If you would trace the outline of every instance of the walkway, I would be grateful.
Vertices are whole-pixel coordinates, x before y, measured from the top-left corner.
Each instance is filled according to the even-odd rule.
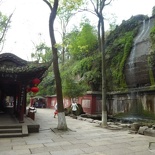
[[[155,137],[144,136],[137,134],[131,134],[127,131],[110,130],[99,127],[96,123],[92,123],[85,121],[77,120],[70,117],[66,117],[67,125],[70,130],[66,132],[56,130],[57,124],[57,118],[53,118],[54,111],[50,109],[37,109],[36,117],[35,121],[40,124],[40,133],[30,133],[29,137],[13,138],[6,138],[0,139],[0,155],[32,155],[30,154],[37,155],[150,155],[155,154],[155,152],[149,150],[149,142],[155,142]],[[155,145],[154,148],[155,150]]]

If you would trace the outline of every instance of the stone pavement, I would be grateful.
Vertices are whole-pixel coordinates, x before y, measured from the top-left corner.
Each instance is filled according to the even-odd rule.
[[[57,118],[53,118],[54,111],[50,109],[38,109],[35,117],[35,121],[40,124],[40,129],[39,133],[30,133],[28,137],[8,138],[0,138],[0,155],[59,155],[150,155],[155,154],[155,137],[146,136],[137,134],[129,134],[129,131],[121,130],[111,130],[104,128],[99,127],[99,125],[95,123],[91,123],[87,121],[78,120],[70,117],[66,116],[67,125],[70,130],[65,132],[56,130],[57,124]],[[149,144],[151,145],[149,150]]]

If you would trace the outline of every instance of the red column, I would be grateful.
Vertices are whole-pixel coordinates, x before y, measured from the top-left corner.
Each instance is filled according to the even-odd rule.
[[[19,121],[20,123],[24,123],[24,105],[23,103],[20,107],[20,112]]]

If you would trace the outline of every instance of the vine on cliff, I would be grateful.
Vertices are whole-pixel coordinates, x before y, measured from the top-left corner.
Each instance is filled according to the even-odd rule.
[[[150,39],[151,45],[151,49],[155,54],[155,26],[153,27],[152,28],[150,32]]]
[[[110,34],[107,39],[106,45],[107,61],[107,76],[108,90],[111,91],[122,89],[126,89],[126,83],[125,79],[124,70],[125,64],[128,57],[132,48],[133,41],[138,32],[139,28],[139,27],[142,22],[146,17],[147,16],[142,15],[132,16],[129,20],[125,21],[123,21],[121,25],[116,27],[116,29],[110,33]]]
[[[155,26],[151,28],[150,33],[150,41],[151,43],[150,54],[148,58],[149,69],[149,73],[150,81],[151,85],[155,85],[155,81],[153,73],[153,70],[152,69],[155,64],[154,62],[155,58]]]

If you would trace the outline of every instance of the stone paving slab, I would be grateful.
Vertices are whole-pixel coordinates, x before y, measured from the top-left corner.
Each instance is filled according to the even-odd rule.
[[[83,155],[107,155],[102,152],[101,153],[99,152],[92,152],[94,153],[86,154],[80,154]]]
[[[67,125],[69,129],[66,133],[56,129],[58,121],[57,118],[53,118],[54,110],[50,109],[38,109],[35,118],[35,122],[40,125],[40,129],[39,133],[30,133],[28,137],[0,138],[0,155],[150,155],[155,154],[154,149],[154,143],[149,150],[149,143],[151,142],[155,142],[155,138],[153,137],[136,134],[129,134],[129,131],[125,130],[111,130],[106,128],[102,128],[97,124],[86,121],[74,119],[67,116],[66,119]]]
[[[150,142],[149,144],[149,148],[150,150],[154,150],[155,152],[155,142]]]
[[[37,153],[32,155],[51,155],[51,153],[49,152],[45,152],[43,153]]]
[[[107,150],[108,150],[110,149],[106,146],[101,145],[99,146],[95,146],[87,148],[83,148],[80,150],[82,150],[86,153],[91,153],[98,152],[102,152],[102,153],[106,151]]]
[[[49,152],[53,155],[78,155],[83,153],[84,152],[80,149],[74,149],[70,150],[66,150],[56,151],[54,151]]]
[[[59,146],[49,146],[47,147],[42,147],[30,148],[31,153],[34,154],[39,153],[43,153],[53,151],[57,151],[64,150]]]
[[[121,148],[123,149],[118,148],[114,148],[114,149],[105,150],[104,153],[104,154],[109,155],[126,155],[131,154],[129,155],[134,155],[134,151],[131,150],[126,148]]]
[[[2,151],[9,150],[7,151],[12,150],[12,146],[0,146],[0,152]],[[6,143],[6,145],[7,145],[7,144]]]
[[[154,153],[152,153],[149,151],[141,151],[139,152],[135,152],[134,155],[154,155]],[[132,155],[131,153],[130,155]]]
[[[24,149],[26,150],[10,150],[2,151],[1,150],[0,155],[30,155],[31,153],[29,149]]]

